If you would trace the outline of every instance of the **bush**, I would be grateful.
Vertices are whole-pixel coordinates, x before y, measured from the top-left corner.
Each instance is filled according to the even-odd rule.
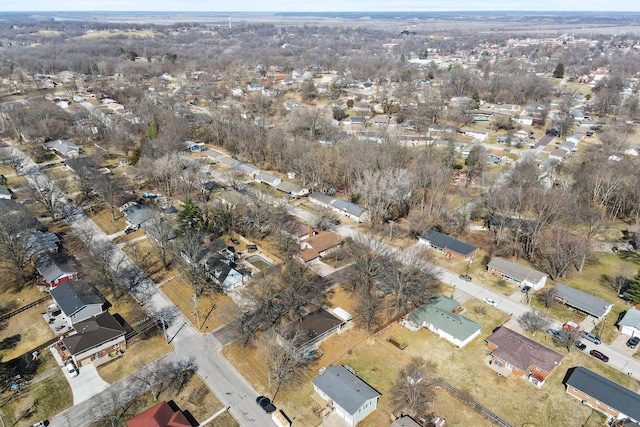
[[[12,349],[16,347],[18,342],[20,342],[21,338],[21,334],[17,334],[6,338],[1,341],[0,342],[0,350],[3,350]]]

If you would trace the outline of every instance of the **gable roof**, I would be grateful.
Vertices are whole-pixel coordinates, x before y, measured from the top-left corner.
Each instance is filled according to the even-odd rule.
[[[559,364],[564,356],[512,330],[502,326],[485,340],[489,343],[494,344],[497,348],[492,351],[493,355],[509,363],[521,371],[526,371],[529,367],[534,366],[538,369],[550,373]]]
[[[438,294],[431,298],[422,306],[409,314],[408,319],[420,325],[425,324],[430,324],[451,335],[462,342],[482,328],[482,325],[467,318],[459,314],[454,313],[453,310],[460,305],[458,302],[441,294]]]
[[[58,251],[58,245],[60,241],[57,235],[50,233],[44,233],[38,230],[34,230],[25,235],[24,242],[24,248],[28,257],[31,257],[46,253]]]
[[[477,247],[461,241],[452,237],[445,235],[434,230],[430,230],[425,234],[420,234],[419,237],[429,241],[431,245],[441,249],[448,249],[461,255],[468,256],[478,249]]]
[[[55,253],[57,254],[47,253],[37,260],[35,262],[35,266],[42,277],[49,283],[51,283],[62,276],[69,275],[76,273],[75,265],[71,258],[64,254]]]
[[[289,181],[283,180],[278,184],[276,188],[281,191],[287,193],[291,194],[296,193],[301,193],[308,192],[308,189],[305,188],[295,183]]]
[[[327,250],[337,246],[341,243],[341,236],[333,232],[329,231],[322,231],[317,234],[306,239],[306,241],[313,249],[319,253]]]
[[[58,139],[58,140],[48,142],[43,145],[47,149],[52,149],[66,156],[70,154],[77,153],[79,152],[79,147],[73,143],[67,140],[62,140]]]
[[[575,289],[563,284],[557,284],[553,290],[554,296],[563,300],[569,305],[588,314],[592,315],[599,318],[606,314],[610,309],[613,304],[602,299],[582,291]]]
[[[162,401],[136,416],[126,421],[127,427],[191,427],[191,425],[182,412],[177,410],[175,413],[166,401]]]
[[[511,261],[501,257],[494,257],[486,267],[500,271],[504,275],[519,282],[522,282],[526,280],[533,283],[538,283],[543,278],[547,276],[546,274],[525,265]]]
[[[565,385],[573,387],[585,393],[612,408],[636,420],[640,420],[640,395],[586,368],[581,366],[575,367],[565,382]]]
[[[355,216],[359,217],[368,210],[354,203],[335,198],[331,201],[331,205],[335,208]]]
[[[325,369],[326,370],[311,381],[314,385],[350,414],[354,414],[369,400],[381,396],[381,394],[344,367],[345,366],[330,366]]]
[[[105,312],[86,320],[77,323],[73,327],[77,333],[61,339],[72,355],[78,354],[96,347],[106,342],[125,335],[125,331],[115,318],[107,312]]]
[[[67,281],[50,290],[51,295],[62,311],[66,316],[70,316],[77,312],[87,305],[99,304],[102,305],[102,300],[94,291],[90,285],[82,281]]]
[[[290,340],[299,330],[300,336],[300,342],[293,343],[299,347],[303,347],[308,345],[328,332],[345,323],[340,319],[323,309],[319,309],[314,312],[305,316],[298,320],[294,320],[285,326],[284,338]]]
[[[623,318],[619,321],[618,326],[626,326],[633,327],[640,330],[640,311],[634,308],[630,308],[625,314]]]

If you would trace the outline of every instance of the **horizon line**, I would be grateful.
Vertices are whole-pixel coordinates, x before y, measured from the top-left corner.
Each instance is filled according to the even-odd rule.
[[[193,13],[219,13],[223,14],[228,13],[240,14],[263,13],[287,13],[291,14],[308,13],[316,14],[321,13],[353,13],[364,14],[387,13],[467,13],[486,12],[505,13],[509,12],[530,13],[555,13],[559,12],[566,13],[629,13],[640,14],[640,10],[635,11],[615,10],[564,10],[560,9],[556,10],[531,10],[509,9],[478,9],[476,10],[377,10],[369,11],[347,10],[343,11],[337,10],[315,11],[268,10],[242,11],[224,11],[202,10],[191,10],[187,11],[181,10],[26,10],[0,11],[0,15],[11,13],[81,13],[85,12],[100,13],[176,13],[184,14]]]

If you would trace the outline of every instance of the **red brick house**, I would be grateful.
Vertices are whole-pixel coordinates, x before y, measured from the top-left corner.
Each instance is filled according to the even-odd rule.
[[[490,336],[486,340],[489,349],[492,350],[491,355],[491,363],[501,367],[511,369],[512,373],[530,381],[538,387],[541,387],[546,379],[560,363],[564,356],[518,333],[503,326],[498,329]]]
[[[622,420],[627,420],[636,423],[640,422],[640,395],[584,367],[577,367],[570,369],[565,381],[566,392],[572,396],[580,400],[583,404],[587,405],[604,414],[611,420],[613,419]]]

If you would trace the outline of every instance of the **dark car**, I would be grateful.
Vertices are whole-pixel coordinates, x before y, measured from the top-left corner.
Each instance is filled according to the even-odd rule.
[[[531,286],[527,286],[529,285],[522,287],[521,290],[522,293],[527,293],[531,290]]]
[[[230,238],[230,241],[235,245],[239,245],[240,243],[237,239],[233,238]]]
[[[618,253],[619,252],[619,248],[618,246],[614,246],[613,245],[612,250],[614,253]]]
[[[468,275],[459,275],[459,278],[465,281],[470,282],[472,281],[472,277]]]
[[[588,347],[585,344],[580,341],[577,341],[575,344],[575,348],[576,346],[579,350],[583,351]]]
[[[637,347],[637,346],[640,342],[640,337],[636,336],[631,338],[626,342],[627,347],[628,347],[633,349]]]
[[[590,355],[604,362],[608,362],[609,361],[609,357],[602,353],[596,350],[591,350],[590,353]]]
[[[274,412],[277,408],[271,403],[270,399],[264,396],[259,396],[256,400],[256,401],[262,408],[265,412],[269,414]]]

